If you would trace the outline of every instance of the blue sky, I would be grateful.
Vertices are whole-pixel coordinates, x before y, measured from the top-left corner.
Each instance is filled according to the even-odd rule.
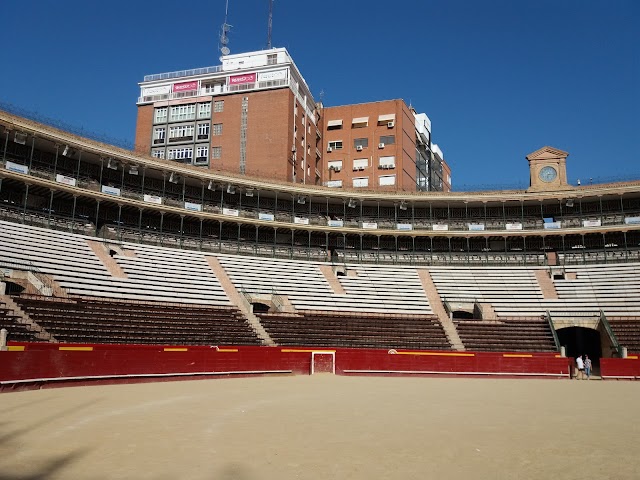
[[[591,1],[587,0],[397,0],[393,2],[366,0],[307,2],[292,0],[274,0],[273,46],[288,48],[317,100],[322,90],[325,106],[401,98],[431,117],[434,141],[439,144],[452,168],[454,188],[526,185],[528,180],[527,154],[547,144],[569,152],[568,171],[570,181],[630,176],[640,177],[640,156],[637,151],[640,128],[640,0]],[[218,35],[224,16],[224,0],[183,3],[163,0],[112,0],[108,2],[69,0],[25,0],[2,3],[3,66],[0,72],[0,100],[114,138],[133,141],[138,87],[143,75],[218,64]],[[229,45],[233,54],[266,47],[268,0],[229,0],[229,23],[233,25]]]

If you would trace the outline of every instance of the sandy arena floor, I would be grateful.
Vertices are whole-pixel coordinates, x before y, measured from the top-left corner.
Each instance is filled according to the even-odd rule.
[[[222,480],[345,479],[634,479],[640,479],[640,383],[624,382],[440,378],[386,378],[342,377],[328,375],[246,378],[64,388],[0,394],[0,479],[218,479]]]

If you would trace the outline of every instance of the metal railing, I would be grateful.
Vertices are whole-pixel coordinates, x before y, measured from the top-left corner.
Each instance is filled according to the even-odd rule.
[[[546,313],[546,319],[548,323],[551,330],[556,348],[557,352],[561,350],[561,348],[560,342],[549,310],[547,310]]]
[[[222,65],[206,67],[185,70],[169,72],[166,73],[147,75],[144,76],[144,82],[148,82],[160,80],[164,80],[177,78],[191,76],[222,72]]]
[[[600,321],[603,325],[609,337],[611,343],[611,347],[617,356],[622,357],[622,348],[618,341],[618,340],[612,328],[605,315],[603,310],[600,310]]]

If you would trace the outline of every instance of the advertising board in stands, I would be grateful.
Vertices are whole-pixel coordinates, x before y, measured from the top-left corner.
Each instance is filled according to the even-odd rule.
[[[561,229],[561,222],[559,221],[553,221],[555,222],[550,222],[544,223],[544,228],[547,229]]]
[[[56,182],[72,186],[76,186],[76,179],[64,175],[58,174],[56,176]]]
[[[144,194],[144,201],[147,202],[157,204],[162,204],[162,198],[158,196],[146,194]]]
[[[601,220],[599,219],[595,220],[583,220],[583,227],[600,227],[601,225]]]
[[[202,205],[200,204],[188,202],[185,202],[184,204],[184,208],[188,210],[195,211],[202,211]]]
[[[24,165],[21,165],[13,162],[7,161],[5,167],[7,170],[12,171],[17,173],[28,174],[28,166]]]
[[[522,223],[506,223],[505,227],[507,231],[510,231],[523,230],[523,226]]]
[[[270,221],[274,221],[275,217],[274,214],[266,213],[259,213],[259,220]]]
[[[331,227],[343,227],[344,225],[344,221],[342,220],[328,220],[328,221],[327,225]]]
[[[408,231],[413,230],[412,224],[406,223],[398,223],[396,228],[398,229],[396,230]]]
[[[294,217],[294,223],[296,224],[300,224],[307,225],[309,224],[309,220],[308,218],[300,217],[296,217],[298,216]]]
[[[632,217],[626,217],[625,220],[625,224],[634,224],[632,225],[640,224],[640,216],[636,216]]]
[[[362,228],[365,229],[377,229],[378,227],[376,222],[362,222]]]
[[[448,225],[446,224],[434,224],[433,226],[432,224],[432,229],[435,231],[448,231]]]
[[[477,224],[469,223],[468,226],[468,230],[471,231],[484,231],[485,229],[485,225],[483,224]]]
[[[235,209],[227,208],[223,208],[223,214],[226,215],[235,216],[239,216],[239,210]]]
[[[103,185],[102,184],[101,191],[103,193],[104,193],[112,195],[120,196],[121,192],[119,188]]]

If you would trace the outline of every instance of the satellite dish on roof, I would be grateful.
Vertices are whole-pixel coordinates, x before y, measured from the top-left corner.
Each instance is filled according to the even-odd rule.
[[[231,50],[227,47],[225,46],[220,49],[220,50],[223,56],[225,55],[229,55],[230,51]]]

